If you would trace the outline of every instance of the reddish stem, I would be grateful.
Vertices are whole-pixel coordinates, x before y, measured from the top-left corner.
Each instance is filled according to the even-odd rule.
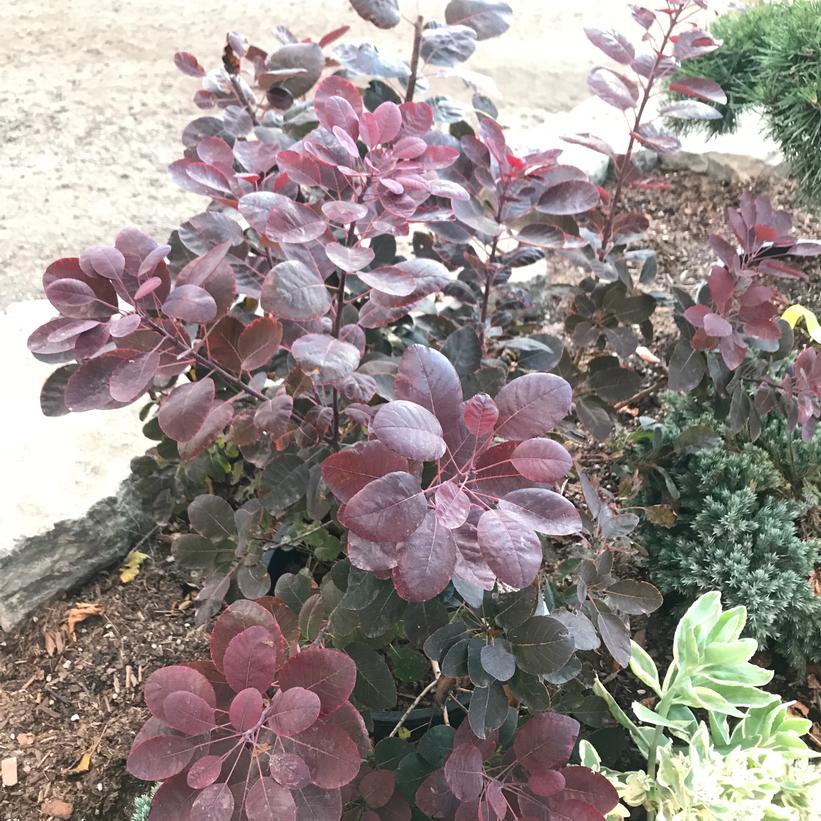
[[[640,104],[638,108],[625,154],[620,165],[617,169],[616,187],[611,198],[607,216],[602,233],[602,242],[599,251],[599,259],[604,260],[607,254],[609,242],[612,234],[614,222],[629,169],[632,155],[636,140],[636,134],[641,124],[642,117],[657,78],[656,73],[664,55],[664,51],[677,25],[684,6],[680,8],[669,16],[669,24],[656,54],[656,58],[647,80]]]

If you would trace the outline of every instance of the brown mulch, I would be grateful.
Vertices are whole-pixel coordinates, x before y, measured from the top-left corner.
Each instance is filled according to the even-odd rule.
[[[157,546],[141,549],[151,555],[134,581],[122,585],[116,567],[80,588],[71,598],[46,606],[25,629],[0,641],[0,758],[16,758],[18,785],[0,789],[0,820],[13,821],[70,817],[71,821],[129,819],[133,798],[148,788],[125,774],[124,763],[131,741],[146,717],[142,696],[142,681],[157,668],[171,663],[191,661],[208,654],[206,634],[193,626],[193,609],[185,609],[189,593],[182,573],[167,561],[167,550]],[[85,612],[93,613],[75,625],[75,639],[69,637],[68,618]]]
[[[33,622],[15,636],[0,635],[0,757],[16,759],[18,785],[0,789],[0,820],[5,821],[40,821],[51,818],[128,820],[134,796],[147,789],[125,773],[124,762],[132,739],[146,717],[142,700],[142,683],[152,671],[166,664],[189,661],[208,655],[205,631],[194,627],[186,577],[167,557],[167,549],[161,544],[142,549],[152,555],[133,582],[121,584],[116,567],[84,586],[70,598],[43,608]],[[674,283],[692,287],[708,273],[712,256],[706,241],[708,233],[725,230],[725,207],[736,204],[745,186],[683,172],[661,172],[670,189],[628,192],[627,207],[648,212],[652,222],[647,244],[658,251],[660,288]],[[799,710],[821,723],[821,669],[811,668],[802,679],[779,669],[774,687],[786,697],[799,699]],[[776,178],[754,182],[753,191],[769,195],[777,206],[795,211],[797,234],[821,238],[821,219],[794,207],[794,185]],[[609,490],[615,492],[619,476],[613,467],[619,455],[612,447],[590,442],[581,449],[582,464]],[[636,635],[666,669],[674,623],[667,614],[653,615]],[[806,260],[811,280],[791,285],[791,296],[817,311],[821,308],[821,263]],[[626,406],[621,420],[628,426],[640,414],[655,414],[660,407],[655,393]],[[618,675],[610,685],[622,703],[645,697],[630,676]],[[670,309],[662,307],[657,314],[661,334],[651,347],[662,359],[672,328]],[[81,614],[84,609],[93,613],[76,625],[76,638],[68,637],[68,613]],[[648,386],[658,381],[662,371],[656,366],[642,364]]]

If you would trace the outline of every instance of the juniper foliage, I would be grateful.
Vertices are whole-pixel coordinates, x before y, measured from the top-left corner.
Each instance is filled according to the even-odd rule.
[[[643,542],[649,554],[651,575],[665,593],[678,593],[689,603],[708,590],[719,590],[728,606],[745,605],[748,610],[747,632],[763,646],[770,642],[794,667],[821,658],[821,598],[814,591],[809,581],[821,559],[821,542],[801,534],[818,516],[817,468],[821,454],[821,433],[805,444],[789,436],[782,421],[769,418],[755,444],[728,436],[726,428],[693,399],[670,396],[671,409],[660,429],[671,454],[663,466],[678,491],[676,523],[671,529],[647,524],[642,529]],[[718,445],[693,451],[675,446],[683,432],[694,428],[711,429],[719,436]],[[669,502],[669,482],[647,480],[642,492],[646,506]]]
[[[821,154],[818,149],[821,144],[821,0],[796,0],[792,2],[762,3],[742,12],[732,12],[717,19],[711,28],[714,39],[722,41],[721,49],[684,64],[674,80],[689,76],[705,77],[717,81],[727,95],[727,104],[716,106],[723,116],[719,119],[676,123],[679,128],[705,127],[712,134],[732,132],[737,128],[739,116],[750,107],[762,107],[768,133],[780,146],[807,200],[821,203]]]

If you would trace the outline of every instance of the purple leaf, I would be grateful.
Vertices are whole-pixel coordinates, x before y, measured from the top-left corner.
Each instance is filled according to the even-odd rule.
[[[282,339],[282,327],[280,323],[270,317],[265,316],[257,318],[247,325],[240,335],[237,345],[237,351],[242,360],[242,370],[253,370],[267,364],[277,351]]]
[[[94,245],[82,252],[79,258],[80,267],[87,275],[91,276],[95,274],[106,279],[117,280],[121,278],[125,269],[125,258],[122,252],[117,248],[104,245]]]
[[[719,104],[727,104],[727,98],[725,93],[719,84],[714,81],[707,78],[699,77],[692,77],[688,78],[683,78],[671,83],[668,90],[693,97],[709,102],[713,102]]]
[[[215,393],[215,386],[212,379],[209,377],[202,380],[181,385],[174,389],[161,405],[158,415],[158,423],[163,432],[172,439],[178,442],[184,442],[194,437],[203,425],[214,401]]]
[[[258,429],[268,434],[274,438],[278,438],[287,432],[293,408],[293,398],[286,394],[281,394],[260,404],[254,415],[254,423]]]
[[[572,502],[555,492],[541,488],[528,488],[509,492],[499,503],[499,509],[514,514],[536,531],[549,535],[568,535],[578,532],[582,528],[579,514]]]
[[[584,28],[585,33],[591,42],[609,57],[619,63],[628,64],[632,61],[635,55],[635,51],[631,43],[621,34],[613,30],[602,30],[595,28]]]
[[[266,629],[274,642],[277,661],[281,666],[285,656],[285,640],[278,624],[271,612],[260,604],[247,600],[239,600],[228,607],[215,622],[210,638],[210,647],[212,660],[217,669],[222,670],[224,666],[224,656],[230,641],[251,626],[260,626]]]
[[[302,733],[314,724],[319,717],[321,710],[321,701],[316,692],[299,687],[293,687],[286,690],[280,690],[274,695],[266,716],[266,722],[269,728],[278,735],[285,736],[293,736]]]
[[[393,771],[388,769],[375,769],[366,773],[358,784],[359,792],[369,807],[377,809],[386,805],[393,796],[396,782],[396,777]]]
[[[368,210],[366,206],[359,203],[344,201],[331,201],[323,203],[321,208],[322,212],[329,219],[337,223],[345,225],[364,219],[368,215]]]
[[[371,429],[376,437],[388,447],[403,456],[418,461],[428,461],[441,458],[447,449],[442,434],[442,428],[438,420],[432,413],[422,406],[406,400],[396,400],[381,406],[371,424]]]
[[[653,123],[641,124],[637,131],[633,132],[636,139],[643,145],[658,153],[671,153],[680,149],[681,145],[679,139],[672,134]]]
[[[467,520],[471,507],[470,499],[455,481],[446,481],[435,490],[435,510],[438,521],[445,527],[452,530],[461,527]]]
[[[89,317],[89,309],[95,305],[97,298],[91,286],[79,279],[56,279],[46,286],[46,295],[51,303],[62,314],[68,317],[82,319]],[[110,317],[110,309],[107,313]]]
[[[117,368],[111,377],[109,387],[112,398],[119,402],[130,403],[140,396],[152,385],[160,363],[160,354],[156,352],[150,352],[127,360],[123,360],[123,364]]]
[[[414,277],[397,266],[384,266],[368,272],[361,271],[357,274],[360,279],[371,287],[383,293],[395,296],[408,296],[416,290],[417,284]]]
[[[251,626],[231,639],[226,648],[223,658],[223,673],[229,685],[237,692],[253,687],[264,693],[273,682],[278,666],[278,650],[276,641],[269,630],[261,626]]]
[[[279,737],[285,751],[301,756],[311,772],[311,781],[323,789],[335,789],[351,782],[360,770],[360,758],[357,747],[349,735],[341,728],[332,724],[318,723],[305,732],[292,738]]]
[[[220,778],[222,767],[222,760],[221,756],[211,755],[200,759],[193,763],[188,771],[186,778],[188,786],[194,789],[202,789],[212,784]]]
[[[339,651],[318,647],[308,647],[290,659],[280,672],[279,683],[283,691],[297,687],[312,691],[319,696],[323,716],[332,713],[347,701],[354,689],[356,678],[356,666],[349,656]]]
[[[498,407],[491,397],[483,393],[475,395],[465,402],[463,408],[463,418],[467,430],[475,436],[480,437],[490,434],[495,428],[499,415]]]
[[[721,112],[712,106],[696,100],[684,100],[671,103],[663,107],[659,113],[663,116],[677,119],[692,120],[717,120],[722,118]]]
[[[262,696],[259,690],[253,687],[249,687],[239,692],[232,701],[229,710],[229,719],[232,725],[240,732],[245,732],[258,725],[263,713],[263,703]]]
[[[348,535],[347,548],[347,554],[350,561],[353,566],[363,570],[382,573],[389,571],[397,565],[397,547],[395,543],[378,543],[361,538],[351,531]]]
[[[425,516],[427,509],[425,497],[418,479],[410,474],[402,471],[394,471],[371,482],[353,496],[340,512],[339,519],[342,524],[361,536],[372,541],[402,541],[418,528]]]
[[[608,104],[620,109],[625,110],[633,108],[637,102],[639,93],[638,86],[630,79],[609,69],[601,67],[596,67],[588,74],[587,83],[590,91]]]
[[[713,39],[709,34],[699,30],[691,30],[679,34],[676,40],[673,53],[676,58],[682,61],[692,59],[712,52],[719,48],[720,44]]]
[[[411,345],[405,351],[401,358],[395,381],[395,397],[399,400],[408,400],[423,406],[436,416],[442,426],[446,441],[454,434],[458,434],[462,424],[462,389],[458,375],[450,361],[442,354],[431,348],[420,345]]]
[[[325,482],[337,498],[341,501],[346,502],[370,482],[387,474],[398,471],[407,471],[408,463],[406,459],[377,441],[359,442],[352,447],[330,455],[322,463],[322,475]]]
[[[163,701],[163,711],[166,723],[171,727],[188,735],[195,735],[206,734],[216,728],[214,707],[210,705],[201,697],[185,690],[169,693]]]
[[[179,665],[174,665],[161,668],[150,675],[145,684],[144,691],[144,696],[146,703],[153,715],[166,722],[164,707],[165,700],[171,693],[186,692],[195,695],[211,707],[216,706],[216,698],[213,687],[203,675],[187,666]]]
[[[549,797],[561,792],[565,785],[565,778],[556,770],[549,769],[531,774],[528,779],[528,788],[535,794],[544,797]]]
[[[543,558],[541,543],[531,527],[519,517],[504,510],[487,510],[482,515],[478,522],[477,535],[483,558],[491,569],[500,580],[518,589],[529,586],[536,577]]]
[[[127,337],[137,329],[141,323],[141,318],[139,314],[131,313],[120,317],[116,317],[112,319],[109,325],[109,329],[112,337],[117,338]]]
[[[453,749],[444,766],[444,774],[446,782],[455,796],[462,801],[471,801],[478,798],[482,791],[484,780],[484,765],[482,753],[473,743],[463,743]]]
[[[407,601],[428,601],[444,590],[451,578],[456,559],[456,546],[450,531],[438,521],[433,511],[429,510],[419,528],[408,537],[400,547],[397,567],[392,571],[396,592]]]
[[[505,2],[494,2],[494,0],[450,0],[445,9],[445,18],[448,24],[454,25],[458,24],[470,27],[475,33],[478,40],[488,39],[502,34],[509,29],[511,24],[512,12],[511,6]]]
[[[297,821],[297,808],[290,790],[281,786],[272,778],[263,776],[254,782],[247,794],[245,802],[245,811],[248,821],[270,821],[274,819],[285,821]]]
[[[311,319],[321,316],[327,312],[331,304],[330,295],[320,274],[313,271],[303,263],[295,260],[292,260],[275,265],[262,284],[261,299],[262,308],[278,317],[297,321]]]
[[[293,243],[305,243],[319,238],[327,231],[326,221],[311,208],[278,194],[272,194],[268,197],[275,197],[275,200],[268,199],[271,207],[264,233],[270,239],[276,242]]]
[[[597,206],[600,200],[600,196],[596,186],[587,181],[577,180],[566,180],[550,187],[541,196],[536,206],[538,211],[553,215],[571,215],[585,212]]]
[[[290,790],[295,789],[300,789],[310,783],[310,771],[302,758],[294,753],[274,753],[269,760],[269,767],[271,775],[277,783]]]
[[[183,771],[195,753],[195,746],[189,738],[178,736],[156,736],[132,747],[127,760],[128,773],[139,779],[149,781],[158,781],[168,779]]]
[[[204,422],[194,436],[178,443],[178,451],[182,460],[190,460],[214,444],[224,430],[230,423],[233,417],[233,406],[229,401],[215,403],[209,410]]]
[[[293,342],[291,352],[301,369],[319,385],[331,385],[341,381],[354,372],[359,364],[360,356],[359,351],[355,346],[326,334],[307,334]]]
[[[576,720],[568,716],[555,713],[542,713],[531,718],[521,726],[516,734],[513,746],[519,763],[531,774],[552,770],[568,761],[573,750],[580,726]]]
[[[212,295],[200,286],[187,284],[175,287],[164,302],[161,309],[167,316],[187,322],[205,323],[215,319],[217,315],[217,305]]]
[[[192,805],[190,816],[191,821],[231,821],[234,813],[234,799],[232,791],[227,783],[215,783],[201,791]]]
[[[612,158],[614,154],[612,147],[606,141],[599,137],[586,132],[568,136],[564,136],[560,139],[568,143],[577,144]]]
[[[324,246],[325,253],[338,269],[351,273],[359,271],[368,265],[375,258],[375,253],[371,248],[360,246],[353,246],[349,247],[338,243],[330,243]]]
[[[188,52],[181,51],[174,54],[174,63],[181,72],[189,76],[196,77],[201,77],[205,75],[205,70],[199,63],[194,55]]]
[[[520,442],[516,447],[511,457],[512,464],[521,475],[532,481],[554,483],[558,481],[568,473],[572,466],[572,458],[565,448],[554,440],[542,438],[535,438]]]
[[[618,801],[618,794],[613,786],[606,777],[583,766],[565,766],[558,771],[564,780],[565,784],[563,791],[556,797],[571,802],[583,802],[594,807],[601,813],[606,814],[615,807]]]
[[[511,440],[523,440],[542,435],[550,431],[569,412],[572,396],[570,385],[562,378],[551,374],[533,373],[515,379],[500,390],[495,399],[499,412],[499,420],[496,431],[499,436]]]

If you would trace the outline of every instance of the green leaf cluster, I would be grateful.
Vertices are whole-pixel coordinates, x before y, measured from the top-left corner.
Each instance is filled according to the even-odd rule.
[[[779,697],[760,689],[772,679],[772,673],[749,662],[757,647],[753,639],[741,638],[748,614],[742,605],[723,612],[720,594],[714,591],[701,596],[684,615],[675,631],[672,662],[662,682],[653,659],[634,642],[629,669],[658,697],[653,709],[634,701],[632,711],[638,723],[628,716],[598,680],[593,691],[607,702],[612,715],[628,732],[647,763],[645,771],[621,772],[603,770],[596,749],[583,740],[580,749],[582,763],[609,775],[626,805],[645,807],[651,820],[666,821],[690,818],[744,819],[812,819],[821,799],[821,771],[811,760],[817,757],[800,738],[809,730],[812,722],[791,716]],[[706,711],[707,723],[697,716]]]

